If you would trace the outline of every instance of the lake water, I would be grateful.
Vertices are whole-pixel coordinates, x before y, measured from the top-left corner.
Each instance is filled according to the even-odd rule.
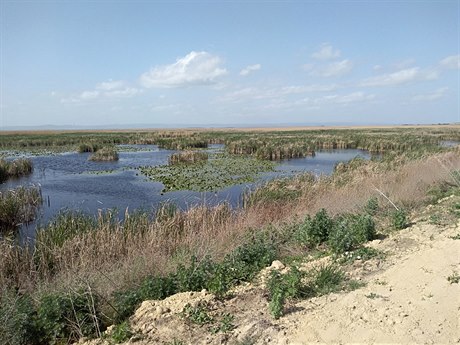
[[[147,165],[161,165],[168,164],[168,157],[175,151],[160,149],[154,145],[130,145],[129,148],[142,151],[120,152],[118,162],[96,162],[88,161],[89,153],[70,153],[48,156],[39,156],[31,157],[34,165],[34,172],[29,176],[0,184],[0,190],[6,190],[22,185],[39,185],[42,191],[43,201],[37,220],[21,229],[21,238],[34,237],[36,223],[45,223],[52,217],[64,209],[80,210],[90,214],[97,214],[99,209],[117,209],[123,216],[125,209],[132,210],[136,209],[155,210],[161,203],[172,202],[182,209],[201,204],[214,205],[225,201],[234,207],[240,206],[244,192],[270,179],[310,171],[316,174],[330,174],[337,163],[347,161],[357,156],[369,159],[371,154],[361,150],[341,150],[317,151],[316,156],[281,161],[274,171],[260,174],[256,183],[235,185],[217,192],[204,192],[178,191],[162,193],[163,185],[158,182],[148,181],[135,167]],[[223,145],[210,145],[209,151],[221,150]],[[100,174],[88,173],[96,171],[104,172]]]

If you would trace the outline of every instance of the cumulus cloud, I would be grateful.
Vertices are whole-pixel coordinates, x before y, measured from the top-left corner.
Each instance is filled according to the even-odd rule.
[[[350,60],[346,59],[341,61],[331,63],[323,67],[319,67],[317,68],[311,67],[310,75],[319,76],[327,78],[332,77],[336,77],[347,74],[353,69],[353,64]]]
[[[450,69],[460,69],[460,55],[452,55],[454,56],[449,56],[445,58],[440,61],[440,65],[445,68]]]
[[[216,79],[221,76],[227,74],[227,70],[220,66],[222,62],[220,58],[204,51],[200,52],[193,51],[184,57],[177,59],[175,63],[168,65],[154,67],[149,71],[141,75],[140,82],[145,88],[166,88],[183,87],[193,85],[205,85],[215,83]]]
[[[327,60],[334,59],[340,57],[341,53],[339,49],[334,49],[331,45],[327,43],[323,43],[318,51],[314,52],[311,56],[313,58],[319,60]]]
[[[325,104],[338,104],[347,105],[352,103],[356,103],[373,100],[376,96],[372,94],[367,94],[361,91],[357,91],[359,92],[354,92],[349,94],[343,95],[329,95],[325,96],[318,100],[318,102]]]
[[[221,101],[228,102],[238,102],[248,100],[256,100],[261,99],[276,98],[282,96],[292,95],[297,94],[319,92],[326,92],[333,91],[339,87],[335,84],[324,85],[318,84],[314,84],[310,85],[294,85],[281,87],[271,88],[265,88],[249,87],[240,89],[227,93],[218,99]]]
[[[250,73],[254,71],[260,70],[261,69],[261,65],[259,64],[253,64],[255,65],[250,65],[241,70],[239,74],[242,76],[246,76]]]
[[[122,88],[125,84],[124,82],[119,80],[118,81],[108,80],[110,81],[102,82],[96,85],[96,89],[99,90],[108,91]]]
[[[428,93],[416,95],[411,99],[414,101],[418,101],[416,102],[423,101],[432,101],[437,100],[444,97],[448,91],[448,87],[444,87],[436,90],[430,93]]]
[[[61,99],[61,103],[65,104],[78,103],[90,101],[94,101],[99,99],[108,98],[127,98],[132,97],[138,94],[143,92],[143,90],[138,88],[128,87],[124,81],[110,81],[102,82],[97,84],[94,89],[84,91],[76,95],[69,97]]]
[[[79,95],[80,99],[84,100],[88,100],[97,98],[100,94],[100,92],[96,90],[92,90],[94,91],[84,91]]]
[[[405,69],[396,72],[385,74],[365,79],[359,84],[362,86],[392,86],[404,84],[415,81],[420,80],[430,80],[437,79],[438,75],[437,71],[423,71],[417,67]]]
[[[318,109],[332,105],[339,105],[345,107],[354,104],[364,103],[375,99],[375,94],[367,94],[361,91],[358,91],[343,95],[337,94],[328,95],[317,97],[306,97],[291,101],[282,99],[274,99],[269,103],[263,106],[264,109],[292,109],[300,107],[303,109]]]

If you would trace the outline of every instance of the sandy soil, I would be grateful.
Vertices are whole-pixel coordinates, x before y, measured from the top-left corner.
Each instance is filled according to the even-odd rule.
[[[364,262],[356,261],[346,269],[349,275],[366,283],[366,286],[351,292],[343,292],[288,304],[285,315],[276,321],[269,315],[266,292],[261,283],[248,284],[235,290],[231,299],[220,301],[204,291],[195,293],[181,293],[162,301],[145,301],[131,319],[132,328],[138,333],[127,343],[146,344],[315,344],[456,344],[460,343],[460,284],[448,282],[448,277],[460,272],[460,241],[451,237],[460,234],[460,222],[457,216],[452,218],[449,212],[454,204],[460,204],[460,197],[450,197],[431,207],[414,219],[412,226],[368,244],[388,254],[384,259],[375,259]],[[201,303],[208,307],[210,315],[216,320],[221,320],[225,312],[234,316],[235,329],[225,333],[219,332],[215,333],[210,325],[197,326],[186,322],[179,314],[187,303],[194,305]],[[108,344],[108,341],[96,340],[85,344]]]

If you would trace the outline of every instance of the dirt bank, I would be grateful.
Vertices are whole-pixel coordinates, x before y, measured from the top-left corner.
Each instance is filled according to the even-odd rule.
[[[374,344],[451,344],[460,343],[460,284],[451,279],[460,273],[460,238],[460,224],[458,212],[453,205],[460,205],[460,197],[448,197],[415,217],[411,226],[398,232],[393,232],[385,238],[373,241],[368,245],[386,253],[385,258],[373,259],[365,262],[357,261],[345,268],[350,276],[365,283],[365,287],[349,292],[342,292],[287,304],[285,315],[278,320],[274,320],[268,311],[268,303],[265,289],[260,282],[238,287],[229,299],[221,301],[205,291],[192,293],[183,293],[172,296],[162,301],[145,301],[130,320],[131,326],[135,334],[126,344],[287,344],[337,343]],[[187,305],[205,305],[213,321],[200,326],[185,320],[181,313]],[[109,344],[109,340],[92,340],[84,344]]]

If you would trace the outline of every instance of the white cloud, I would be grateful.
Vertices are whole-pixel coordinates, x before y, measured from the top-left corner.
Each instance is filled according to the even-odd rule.
[[[334,49],[331,45],[327,43],[323,43],[318,51],[314,52],[311,56],[313,58],[319,60],[328,60],[340,57],[341,53],[339,49]]]
[[[239,74],[242,76],[246,76],[253,71],[256,71],[261,69],[261,65],[259,64],[253,64],[255,65],[250,65],[241,70]]]
[[[437,100],[444,97],[448,91],[448,87],[444,87],[439,89],[438,89],[430,93],[416,95],[411,99],[414,101],[432,101]]]
[[[271,100],[271,102],[263,106],[264,109],[291,109],[300,107],[303,109],[319,109],[322,107],[330,105],[336,105],[347,106],[351,104],[354,104],[366,102],[376,99],[374,94],[367,94],[361,91],[357,91],[359,92],[355,92],[343,95],[335,94],[318,97],[306,97],[292,101],[281,99],[280,98]]]
[[[311,85],[298,85],[288,86],[273,88],[262,88],[250,87],[244,88],[234,91],[228,93],[219,98],[220,101],[229,102],[238,102],[246,100],[252,100],[273,98],[277,98],[281,96],[306,93],[323,92],[327,92],[332,91],[338,88],[338,85],[334,84],[325,85],[317,84],[313,84]]]
[[[136,88],[126,87],[128,88],[126,88],[119,90],[113,90],[105,92],[103,95],[109,97],[132,97],[138,94],[143,92],[144,91]]]
[[[80,99],[85,100],[89,100],[97,98],[100,94],[100,92],[96,90],[92,90],[94,91],[84,91],[79,95]]]
[[[310,73],[311,75],[325,77],[327,78],[340,76],[346,74],[351,71],[353,67],[353,63],[349,60],[346,59],[341,61],[331,63],[323,67],[315,68],[312,69]]]
[[[331,95],[325,96],[316,101],[325,104],[338,104],[347,105],[351,103],[356,103],[373,100],[376,96],[372,94],[367,94],[363,92],[359,91],[344,95]]]
[[[454,56],[449,56],[440,61],[440,65],[445,68],[450,69],[460,69],[460,55],[452,55]]]
[[[391,86],[404,84],[415,81],[420,80],[430,80],[437,79],[438,75],[438,72],[434,70],[430,71],[423,71],[416,67],[405,69],[396,72],[385,74],[380,75],[375,77],[368,78],[364,80],[360,83],[360,86]]]
[[[177,59],[175,63],[168,65],[154,67],[149,71],[141,75],[140,82],[145,88],[155,88],[153,87],[166,88],[181,87],[193,85],[205,85],[214,83],[217,78],[226,74],[228,70],[220,67],[222,61],[218,56],[214,56],[206,52],[197,52],[193,51],[184,57]]]
[[[108,80],[110,81],[102,82],[96,85],[96,89],[99,90],[108,91],[122,88],[125,84],[123,81],[118,81]]]

